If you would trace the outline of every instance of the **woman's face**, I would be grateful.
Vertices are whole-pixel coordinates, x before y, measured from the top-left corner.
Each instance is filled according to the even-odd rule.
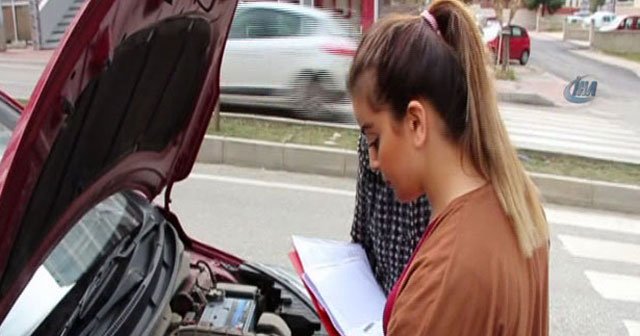
[[[394,191],[397,198],[404,203],[414,200],[424,193],[421,187],[420,175],[416,173],[419,169],[414,142],[407,120],[396,121],[393,117],[390,110],[386,109],[379,111],[374,111],[365,97],[356,94],[353,98],[354,113],[368,144],[371,169],[381,171],[385,181]]]

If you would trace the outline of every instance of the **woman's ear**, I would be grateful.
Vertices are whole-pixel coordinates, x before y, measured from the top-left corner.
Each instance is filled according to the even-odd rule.
[[[428,138],[428,114],[424,105],[419,100],[411,100],[407,107],[407,112],[405,118],[405,127],[414,146],[421,147],[425,144]]]

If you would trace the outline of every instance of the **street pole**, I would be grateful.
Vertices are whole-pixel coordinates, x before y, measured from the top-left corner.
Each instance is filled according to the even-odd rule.
[[[40,19],[39,4],[39,0],[29,0],[30,13],[31,17],[31,39],[33,43],[34,50],[40,50],[42,45],[40,30]]]
[[[17,17],[15,5],[15,0],[11,0],[12,14],[13,19],[14,37],[14,41],[12,42],[17,43],[18,41],[18,34],[17,21]]]
[[[221,117],[220,114],[220,101],[218,97],[218,101],[215,106],[212,118],[213,119],[212,122],[214,126],[214,130],[215,132],[219,132],[220,130],[220,121]]]
[[[3,19],[3,13],[1,5],[0,8],[0,52],[2,51],[6,51],[6,44],[5,31]]]

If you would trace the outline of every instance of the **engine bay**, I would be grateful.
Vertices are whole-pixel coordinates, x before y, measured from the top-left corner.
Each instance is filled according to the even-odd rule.
[[[286,321],[277,313],[282,313],[282,307],[290,300],[282,299],[281,292],[272,287],[262,289],[256,285],[228,282],[229,279],[218,279],[220,274],[216,275],[211,266],[201,259],[189,265],[194,272],[184,279],[182,287],[173,297],[170,304],[170,322],[164,333],[160,331],[156,335],[170,335],[174,336],[187,335],[262,335],[285,336],[294,335]],[[294,330],[299,334],[308,334],[320,326],[310,324],[308,330]]]
[[[192,251],[190,239],[180,233],[176,217],[133,193],[126,193],[119,204],[126,204],[130,214],[125,215],[113,205],[99,205],[102,220],[111,216],[118,219],[116,233],[112,236],[103,253],[79,279],[31,335],[96,336],[106,335],[175,336],[202,335],[238,335],[301,336],[326,335],[311,304],[302,289],[281,273],[277,273],[273,267],[246,262],[232,263],[224,261],[214,253],[199,253]],[[89,225],[105,225],[98,221],[88,221]],[[87,226],[81,223],[79,229],[86,230]]]

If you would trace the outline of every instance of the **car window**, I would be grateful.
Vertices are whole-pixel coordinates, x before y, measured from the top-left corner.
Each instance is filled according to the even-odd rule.
[[[521,37],[523,36],[523,32],[521,28],[519,27],[512,27],[512,36],[515,37]]]
[[[135,230],[141,223],[142,217],[138,208],[130,206],[134,198],[141,199],[137,195],[130,193],[119,193],[103,201],[90,210],[77,222],[52,251],[38,269],[21,294],[0,327],[0,335],[22,335],[32,333],[38,326],[74,286],[79,279],[99,260],[106,255],[125,237]]]
[[[636,29],[640,30],[640,19],[636,18],[636,26],[635,30]]]
[[[279,37],[296,36],[310,33],[315,25],[313,21],[303,20],[302,16],[278,10],[264,9],[249,9],[238,12],[231,28],[230,39],[255,38],[272,38]]]
[[[632,18],[628,18],[626,19],[625,20],[625,29],[632,29],[633,25],[633,20]]]
[[[338,18],[334,18],[330,20],[327,20],[326,25],[328,28],[329,34],[337,36],[357,38],[358,33],[353,25],[349,21],[342,19]]]

